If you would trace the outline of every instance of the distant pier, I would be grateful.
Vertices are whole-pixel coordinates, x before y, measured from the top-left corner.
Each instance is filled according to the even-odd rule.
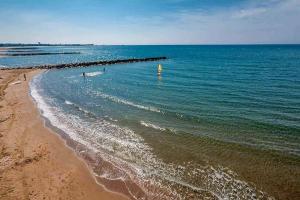
[[[141,58],[125,59],[121,59],[102,61],[82,62],[71,63],[47,65],[41,65],[22,67],[5,67],[0,68],[0,70],[20,69],[58,69],[67,68],[86,67],[96,65],[107,65],[116,64],[129,63],[142,62],[155,61],[164,60],[168,58],[166,57],[150,57],[146,58]]]

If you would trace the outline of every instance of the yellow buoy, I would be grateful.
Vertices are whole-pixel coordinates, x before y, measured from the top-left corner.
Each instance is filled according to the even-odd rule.
[[[162,65],[160,64],[158,64],[157,70],[157,74],[160,75],[161,75],[162,69]]]

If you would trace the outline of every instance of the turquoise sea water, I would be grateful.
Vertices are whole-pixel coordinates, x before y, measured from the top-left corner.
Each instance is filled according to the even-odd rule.
[[[45,47],[40,49],[47,51],[81,51],[79,55],[59,55],[12,57],[0,58],[0,64],[7,67],[16,66],[98,60],[107,60],[119,58],[134,58],[158,56],[168,56],[166,61],[88,67],[48,71],[36,77],[31,84],[31,94],[50,123],[65,132],[73,140],[81,144],[101,158],[102,162],[110,163],[109,167],[101,167],[101,162],[92,166],[100,181],[105,182],[119,180],[125,183],[128,194],[132,199],[204,199],[264,199],[269,198],[292,199],[299,194],[300,164],[300,45],[228,45],[226,46],[99,46],[77,47]],[[156,70],[159,63],[163,66],[162,76],[157,76]],[[83,71],[88,75],[85,79],[82,75]]]

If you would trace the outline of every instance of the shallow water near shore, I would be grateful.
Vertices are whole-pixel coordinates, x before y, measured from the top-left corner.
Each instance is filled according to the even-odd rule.
[[[168,60],[160,62],[163,66],[163,74],[157,77],[156,70],[157,62],[151,62],[48,71],[36,77],[31,84],[31,94],[36,101],[43,114],[53,126],[62,130],[76,151],[90,163],[98,180],[112,190],[122,192],[134,199],[267,199],[271,198],[282,199],[294,199],[299,195],[300,177],[300,67],[300,45],[253,45],[249,46],[108,46],[80,47],[82,55],[46,56],[19,58],[0,58],[0,64],[7,66],[58,63],[101,59],[105,60],[117,58],[135,58],[153,56],[168,56]],[[113,182],[118,182],[119,188],[110,188]],[[81,73],[85,71],[88,76],[84,78]]]

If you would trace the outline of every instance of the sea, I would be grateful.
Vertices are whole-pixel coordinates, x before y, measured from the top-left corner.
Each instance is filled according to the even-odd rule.
[[[87,162],[98,182],[109,190],[122,193],[132,199],[299,199],[300,195],[300,45],[122,45],[118,46],[100,45],[91,46],[38,46],[24,51],[63,52],[80,52],[80,54],[67,54],[0,57],[0,65],[5,68],[76,62],[166,56],[166,60],[157,61],[48,70],[34,77],[30,84],[30,94],[45,119],[47,125],[58,133],[77,154]],[[162,73],[157,75],[157,65],[162,64]]]

